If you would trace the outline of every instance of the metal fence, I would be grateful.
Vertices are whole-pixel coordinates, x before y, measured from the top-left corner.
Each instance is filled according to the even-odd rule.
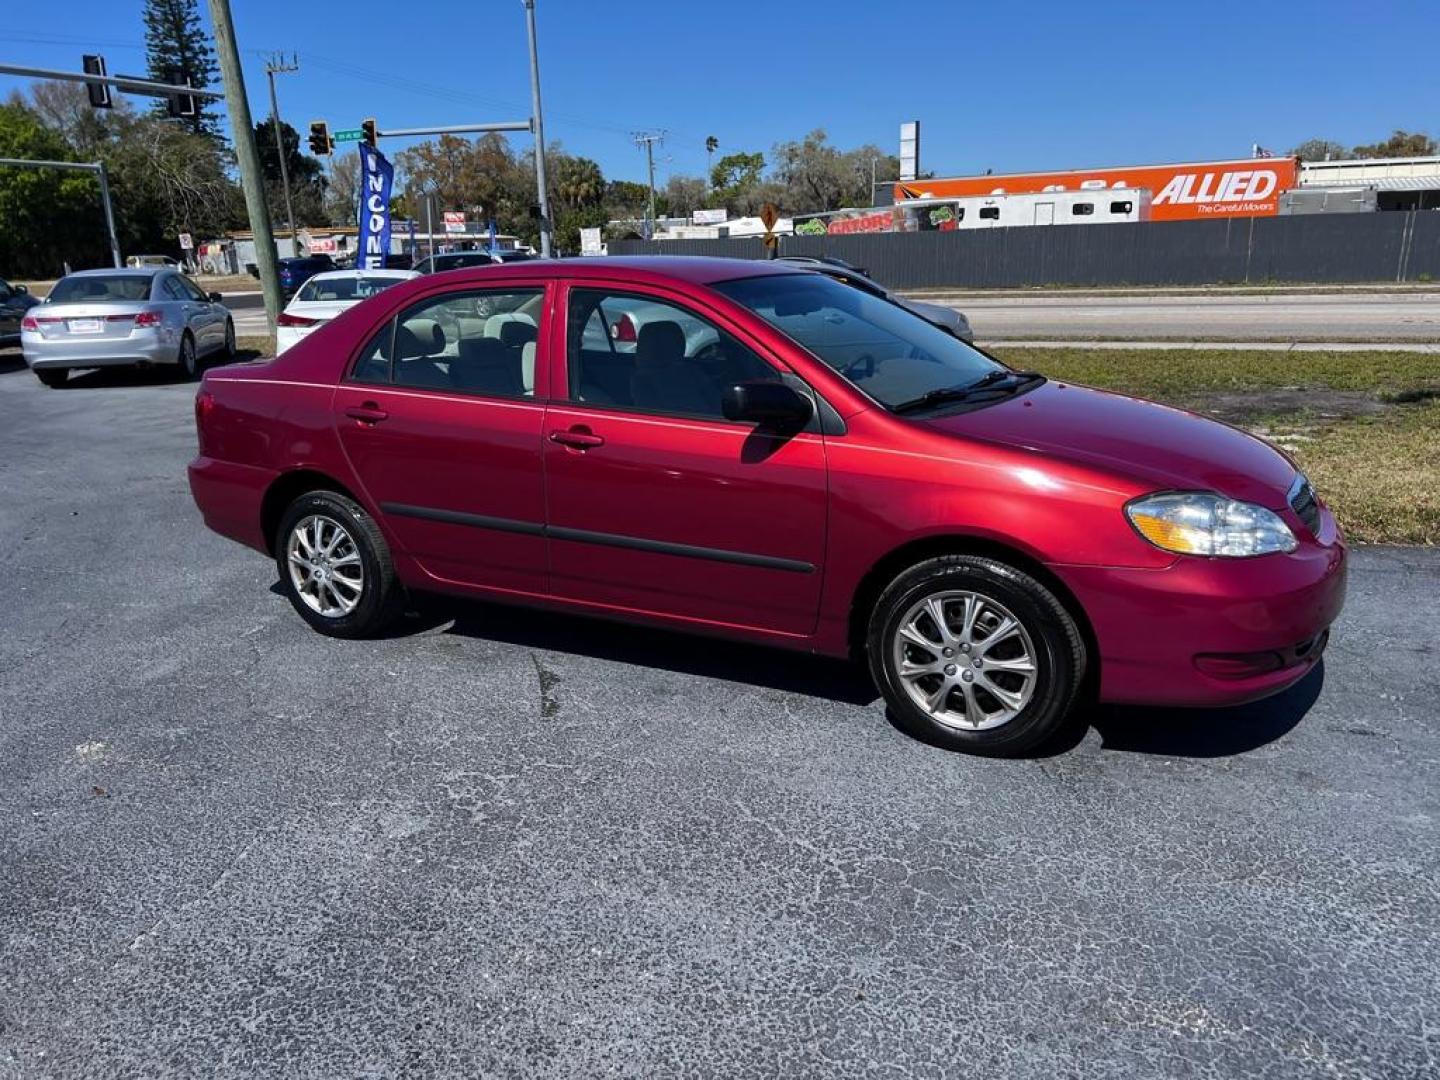
[[[889,286],[901,289],[1054,285],[1183,285],[1279,282],[1386,282],[1440,280],[1440,211],[1413,211],[1073,226],[1041,226],[958,231],[781,238],[781,254],[837,256],[863,268]],[[610,242],[610,254],[694,255],[763,258],[765,253],[759,239]]]

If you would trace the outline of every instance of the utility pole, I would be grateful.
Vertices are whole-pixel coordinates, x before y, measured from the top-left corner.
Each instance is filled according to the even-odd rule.
[[[647,157],[648,199],[646,239],[653,239],[654,227],[656,216],[656,196],[654,178],[653,148],[656,143],[663,143],[665,136],[664,131],[637,133],[632,137],[637,147],[643,146]]]
[[[534,131],[536,170],[540,218],[539,225],[542,257],[549,258],[552,254],[552,238],[545,168],[545,146],[543,128],[535,19],[534,0],[522,0],[526,10],[528,39],[529,43],[532,98],[532,122]]]
[[[271,117],[279,163],[287,220],[289,227],[293,255],[299,255],[298,244],[286,155],[281,129],[281,124],[275,82],[275,74],[292,73],[298,71],[298,59],[293,53],[288,63],[278,54],[273,55],[267,62],[265,69],[268,78],[271,107]]]
[[[254,239],[257,263],[268,321],[272,334],[282,303],[277,268],[275,245],[262,183],[260,165],[253,135],[253,128],[228,0],[209,0],[217,53],[240,171],[249,222]]]
[[[705,143],[705,147],[707,155],[707,168],[706,179],[707,189],[713,191],[713,155],[719,145],[718,137],[711,135],[706,138]]]

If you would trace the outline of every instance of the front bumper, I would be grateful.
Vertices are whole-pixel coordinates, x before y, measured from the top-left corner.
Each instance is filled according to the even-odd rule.
[[[1240,704],[1277,693],[1303,678],[1321,659],[1328,629],[1342,610],[1346,584],[1346,550],[1328,511],[1323,511],[1319,539],[1303,541],[1295,553],[1246,559],[1181,558],[1164,570],[1068,566],[1052,567],[1081,603],[1094,631],[1099,654],[1101,700],[1114,703],[1206,707]],[[1253,662],[1261,656],[1269,658],[1265,666]]]
[[[81,368],[146,364],[178,364],[179,336],[167,326],[156,329],[137,329],[124,336],[67,337],[46,339],[40,332],[23,331],[21,341],[25,362],[31,368]]]

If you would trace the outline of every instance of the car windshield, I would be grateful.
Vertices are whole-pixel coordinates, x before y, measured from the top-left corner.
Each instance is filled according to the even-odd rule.
[[[50,303],[101,303],[145,301],[149,299],[153,279],[151,275],[124,275],[117,274],[101,276],[73,276],[61,279],[52,289],[48,298]]]
[[[358,301],[372,296],[404,279],[385,276],[356,276],[358,277],[312,278],[302,287],[296,297],[298,302],[325,302]]]
[[[836,281],[822,273],[786,274],[742,278],[713,285],[714,289],[746,307],[887,407],[907,405],[935,391],[973,385],[992,373],[1009,371],[967,344],[894,303]]]

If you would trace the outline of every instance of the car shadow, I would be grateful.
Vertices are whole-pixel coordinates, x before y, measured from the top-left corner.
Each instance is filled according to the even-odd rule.
[[[1297,684],[1272,697],[1238,706],[1210,709],[1093,705],[1080,709],[1056,737],[1035,751],[1032,757],[1054,756],[1074,749],[1092,728],[1099,735],[1102,750],[1174,757],[1219,758],[1247,753],[1275,741],[1294,729],[1310,711],[1323,689],[1326,665],[1323,659]]]
[[[140,387],[187,382],[179,374],[180,369],[173,365],[154,365],[146,367],[116,366],[95,368],[74,368],[64,384],[56,388],[61,390],[82,389]],[[249,362],[262,358],[263,353],[252,349],[239,349],[234,360],[223,361],[218,357],[201,360],[201,372],[229,364]],[[23,356],[17,352],[15,356],[16,363],[13,368],[8,366],[9,357],[0,353],[0,373],[10,370],[19,370],[25,367]]]
[[[419,595],[403,618],[379,637],[391,639],[438,633],[577,655],[762,687],[849,705],[869,706],[881,697],[863,664],[674,631],[651,628],[584,616],[449,597]],[[1076,750],[1092,729],[1099,735],[1101,750],[1177,757],[1216,758],[1248,753],[1281,737],[1300,724],[1320,695],[1324,681],[1324,659],[1305,678],[1282,693],[1258,702],[1216,710],[1098,705],[1081,707],[1055,736],[1023,757],[1034,759],[1058,756]],[[907,737],[913,737],[887,708],[886,719]],[[278,596],[287,596],[278,580],[270,588]]]
[[[406,620],[414,633],[450,621],[443,633],[578,655],[773,689],[840,703],[865,706],[880,696],[862,665],[802,653],[574,615],[469,601],[424,602]]]

